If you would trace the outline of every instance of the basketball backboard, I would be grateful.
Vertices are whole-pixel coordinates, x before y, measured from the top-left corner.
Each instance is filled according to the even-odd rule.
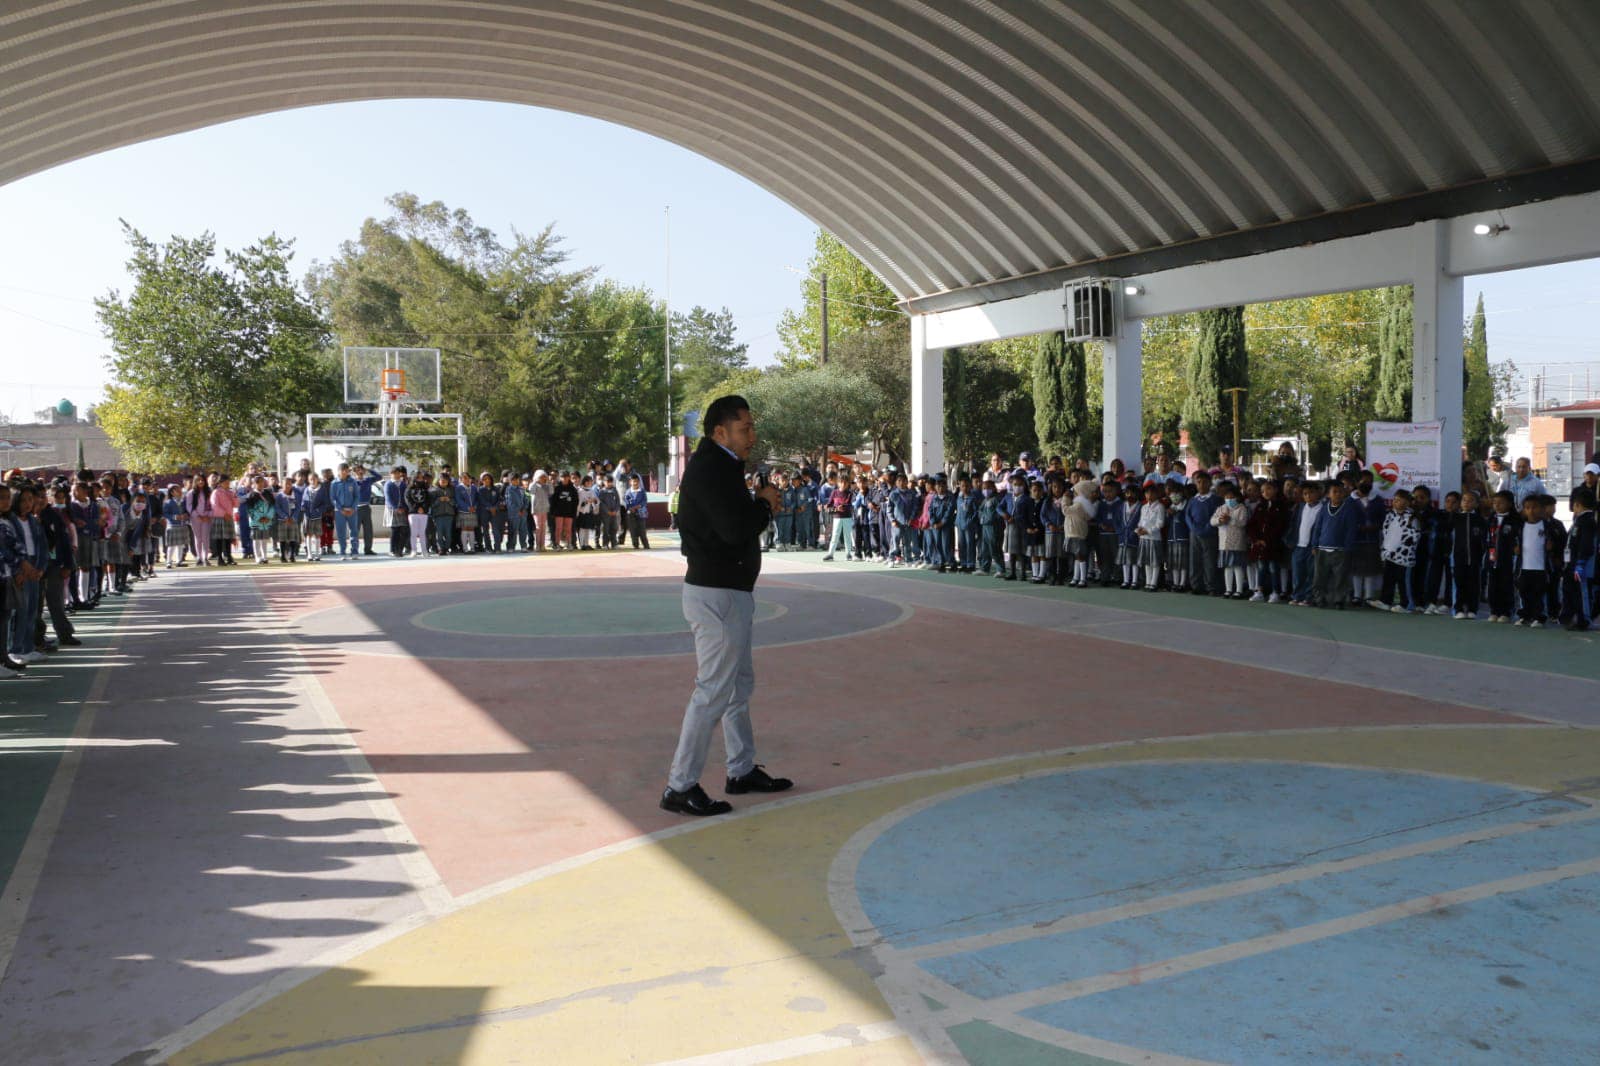
[[[344,399],[347,404],[368,404],[376,406],[384,402],[384,369],[398,369],[403,371],[408,404],[437,404],[442,402],[440,387],[440,351],[434,348],[344,347]]]

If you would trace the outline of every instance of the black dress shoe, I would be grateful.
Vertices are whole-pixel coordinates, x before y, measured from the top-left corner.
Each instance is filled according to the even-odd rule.
[[[758,764],[748,773],[739,777],[727,777],[725,784],[725,792],[732,794],[741,794],[753,792],[775,793],[793,788],[792,780],[785,778],[774,778],[767,774],[762,766]]]
[[[70,635],[59,638],[58,643],[63,646],[82,646],[82,641],[73,636]]]
[[[726,801],[712,800],[698,783],[685,790],[676,791],[669,788],[664,791],[659,804],[662,809],[672,812],[694,816],[712,816],[728,813],[733,810],[732,805]]]

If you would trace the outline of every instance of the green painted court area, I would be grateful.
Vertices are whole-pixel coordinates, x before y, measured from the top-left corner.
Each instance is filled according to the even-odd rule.
[[[416,616],[415,624],[421,628],[458,634],[477,635],[549,637],[619,636],[687,632],[688,626],[683,617],[680,591],[664,592],[548,591],[455,604],[428,610]],[[757,598],[755,619],[758,623],[778,616],[784,610],[780,605]]]
[[[32,666],[25,677],[6,682],[6,701],[0,704],[0,886],[7,883],[67,745],[63,742],[74,733],[80,711],[102,669],[52,670],[49,661]],[[84,652],[97,644],[107,646],[124,603],[108,600],[92,617],[101,635],[90,632],[89,616],[79,614],[79,634],[85,641]]]
[[[855,568],[917,580],[959,585],[966,584],[1013,594],[1137,612],[1169,618],[1244,627],[1268,632],[1490,665],[1587,678],[1596,676],[1595,656],[1600,650],[1600,632],[1570,633],[1563,630],[1529,630],[1506,624],[1490,624],[1483,619],[1457,621],[1449,617],[1388,614],[1368,608],[1351,608],[1344,611],[1223,600],[1216,597],[1097,588],[1077,589],[1034,585],[975,575],[953,575],[909,569],[887,570],[872,564],[847,564]]]

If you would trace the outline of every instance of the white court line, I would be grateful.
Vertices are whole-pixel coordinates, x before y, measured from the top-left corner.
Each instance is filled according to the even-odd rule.
[[[902,818],[953,796],[1048,774],[1147,763],[1178,762],[1303,762],[1287,757],[1253,759],[1248,757],[1182,758],[1095,762],[1096,756],[1142,746],[1156,749],[1205,743],[1369,733],[1389,734],[1503,730],[1551,732],[1559,729],[1588,728],[1532,722],[1511,723],[1457,723],[1306,727],[1266,730],[1236,730],[1180,736],[1134,738],[994,756],[948,766],[930,767],[809,792],[800,791],[714,819],[694,820],[576,854],[512,876],[457,896],[439,914],[423,910],[336,946],[239,994],[144,1049],[152,1061],[161,1061],[273,999],[373,949],[393,942],[441,917],[576,869],[685,834],[706,831],[794,806],[814,804],[859,792],[933,778],[981,771],[1019,763],[1071,757],[1082,760],[1065,767],[1046,767],[987,779],[930,796],[877,819],[852,837],[840,854],[856,846],[863,852],[873,839]],[[1373,772],[1398,772],[1448,780],[1481,780],[1425,770],[1321,762],[1313,764]],[[829,898],[852,940],[860,944],[836,898],[830,873]],[[1528,791],[1526,784],[1486,781],[1510,789]],[[863,913],[860,928],[873,932]],[[913,1008],[924,1009],[918,999]]]
[[[1175,976],[1441,910],[1455,905],[1470,903],[1562,881],[1600,873],[1600,857],[1412,899],[1347,916],[1248,939],[1107,974],[1073,980],[988,1000],[980,1017],[1009,1014]]]
[[[101,666],[79,711],[72,735],[66,745],[0,899],[0,983],[4,980],[55,837],[63,817],[85,748],[89,742],[98,707],[108,689],[114,663],[106,663]],[[114,645],[125,612],[119,610],[115,620],[108,623],[107,639]]]
[[[740,1066],[773,1062],[892,1039],[908,1035],[897,1022],[880,1022],[862,1026],[849,1026],[768,1043],[657,1063],[656,1066]]]
[[[1600,818],[1600,808],[1587,808],[1567,813],[1482,828],[1338,860],[1331,860],[1269,874],[1067,916],[1053,921],[1030,923],[1000,930],[936,943],[893,950],[897,959],[914,962],[1044,938],[1198,904],[1235,897],[1365,867],[1452,849],[1469,844]]]

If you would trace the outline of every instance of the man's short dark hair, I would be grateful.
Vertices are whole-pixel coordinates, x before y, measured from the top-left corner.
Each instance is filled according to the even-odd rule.
[[[714,400],[706,410],[703,420],[703,428],[706,436],[711,436],[716,428],[737,421],[741,413],[750,410],[748,402],[741,395],[727,395]]]

